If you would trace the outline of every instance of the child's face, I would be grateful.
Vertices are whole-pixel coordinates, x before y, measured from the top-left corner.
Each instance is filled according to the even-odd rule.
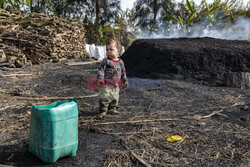
[[[116,59],[118,56],[120,52],[117,48],[115,43],[111,43],[110,45],[106,45],[106,53],[108,58],[112,59]]]

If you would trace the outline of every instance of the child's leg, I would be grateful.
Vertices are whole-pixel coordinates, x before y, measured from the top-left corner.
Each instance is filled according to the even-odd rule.
[[[112,112],[115,113],[116,112],[118,108],[119,96],[119,89],[112,89],[112,93],[111,91],[112,96],[112,100],[109,104],[108,109],[108,111],[112,113]]]
[[[102,113],[106,113],[108,110],[109,104],[112,100],[112,97],[110,95],[110,90],[112,89],[100,89],[99,92],[99,112]]]
[[[99,99],[99,112],[101,113],[109,111],[108,110],[109,102],[106,101],[102,99]]]

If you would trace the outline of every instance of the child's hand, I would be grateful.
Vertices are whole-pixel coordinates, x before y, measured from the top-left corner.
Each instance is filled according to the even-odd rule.
[[[124,84],[124,88],[126,88],[128,86],[128,82],[125,82]]]
[[[98,81],[98,85],[103,85],[104,84],[104,80],[100,79]]]

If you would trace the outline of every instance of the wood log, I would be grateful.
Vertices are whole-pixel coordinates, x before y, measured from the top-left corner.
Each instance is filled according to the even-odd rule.
[[[21,14],[21,12],[11,11],[7,11],[3,9],[0,9],[0,48],[6,56],[5,60],[1,59],[0,61],[9,63],[12,68],[16,61],[19,67],[21,63],[25,63],[30,60],[33,64],[37,64],[54,61],[52,62],[59,61],[63,59],[78,58],[87,55],[84,49],[85,42],[84,36],[85,32],[84,28],[82,24],[76,20],[65,18],[60,18],[53,15],[37,14],[32,13],[29,16]]]

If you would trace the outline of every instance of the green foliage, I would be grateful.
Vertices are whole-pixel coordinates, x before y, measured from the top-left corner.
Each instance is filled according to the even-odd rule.
[[[8,5],[7,1],[5,0],[0,0],[0,7],[4,9],[6,9]]]
[[[30,6],[31,2],[32,1],[36,1],[34,0],[0,0],[0,7],[5,9],[9,6],[14,9],[19,9],[22,7],[20,6],[25,6],[25,5],[29,7],[32,7]]]
[[[126,49],[132,42],[135,38],[136,30],[134,22],[132,21],[134,16],[134,11],[128,10],[125,11],[120,11],[118,15],[116,15],[115,20],[116,21],[112,24],[103,25],[99,25],[98,29],[95,29],[95,27],[94,23],[90,20],[85,21],[86,32],[86,36],[88,40],[87,42],[89,43],[93,43],[101,45],[105,45],[106,41],[111,38],[114,39],[119,40]]]
[[[135,16],[134,18],[137,26],[150,32],[157,31],[159,25],[163,20],[164,15],[161,13],[168,11],[173,11],[175,7],[174,3],[170,0],[137,0],[135,3],[134,9],[135,11]]]
[[[178,24],[182,27],[192,26],[193,25],[205,19],[205,17],[208,21],[207,24],[219,24],[223,22],[227,22],[234,21],[235,18],[246,15],[246,10],[242,9],[242,7],[240,4],[240,0],[228,0],[225,2],[220,1],[222,0],[216,0],[212,3],[211,4],[207,4],[206,0],[203,0],[200,6],[194,5],[196,4],[192,1],[186,0],[186,4],[180,4],[180,9],[172,15],[166,12],[165,19],[170,21],[174,24]]]
[[[126,49],[135,39],[135,37],[138,32],[134,19],[135,15],[135,12],[136,11],[127,9],[126,11],[120,11],[118,15],[117,15],[115,19],[116,25],[116,27],[121,31],[115,32],[117,40],[119,40],[123,45]]]
[[[186,0],[186,4],[189,10],[190,10],[193,14],[194,10],[189,0]]]

